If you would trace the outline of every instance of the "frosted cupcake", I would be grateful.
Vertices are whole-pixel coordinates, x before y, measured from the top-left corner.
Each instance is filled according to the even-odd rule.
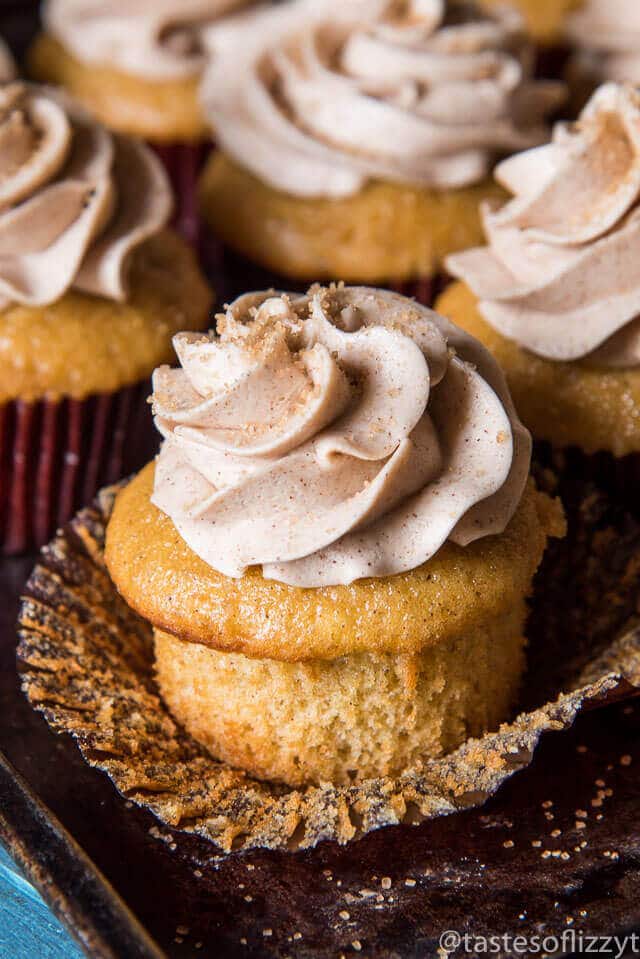
[[[155,371],[153,409],[164,443],[160,456],[119,494],[107,532],[106,559],[109,572],[126,601],[155,627],[157,680],[174,716],[215,755],[257,776],[294,785],[396,774],[408,765],[450,750],[468,737],[497,726],[513,708],[523,667],[526,598],[549,536],[564,532],[560,508],[528,483],[530,438],[519,422],[498,366],[478,343],[426,308],[394,293],[367,288],[315,287],[305,296],[265,293],[243,295],[218,321],[219,338],[180,333],[175,342],[182,369]]]
[[[166,174],[155,156],[139,142],[110,134],[64,94],[50,88],[14,83],[0,86],[0,165],[2,169],[0,220],[0,470],[0,548],[12,553],[41,543],[102,485],[134,467],[145,411],[148,378],[157,363],[171,361],[171,336],[186,323],[205,328],[212,296],[186,243],[165,227],[173,205]]]
[[[503,195],[489,177],[495,158],[548,139],[544,117],[560,100],[559,86],[533,81],[531,49],[518,15],[508,10],[483,15],[472,4],[455,2],[397,3],[386,0],[356,0],[348,5],[332,0],[298,0],[209,31],[212,60],[204,78],[202,98],[206,116],[217,131],[221,150],[208,161],[200,190],[204,212],[216,233],[228,246],[277,274],[299,279],[334,278],[377,283],[428,281],[438,272],[445,254],[476,243],[481,232],[476,205],[484,199]]]
[[[178,202],[178,224],[191,240],[196,235],[197,219],[193,201],[195,179],[208,149],[209,133],[198,100],[198,88],[205,61],[202,32],[214,22],[249,4],[250,0],[111,0],[97,3],[93,0],[45,0],[43,7],[44,31],[36,40],[29,57],[31,73],[40,81],[61,85],[72,94],[104,124],[112,130],[141,137],[154,145],[168,170]]]
[[[610,84],[600,87],[574,126],[558,125],[551,144],[510,159],[497,169],[497,178],[515,197],[501,209],[484,208],[484,223],[488,245],[449,258],[448,270],[462,281],[449,288],[438,302],[439,309],[490,348],[504,369],[519,413],[534,435],[558,448],[570,447],[584,454],[602,453],[637,465],[640,443],[640,99],[634,88]],[[588,457],[582,457],[580,469],[588,470]]]
[[[575,51],[568,68],[568,77],[575,101],[582,105],[598,85],[605,81],[626,82],[640,85],[640,7],[635,0],[582,0],[577,10],[568,20],[567,35]]]

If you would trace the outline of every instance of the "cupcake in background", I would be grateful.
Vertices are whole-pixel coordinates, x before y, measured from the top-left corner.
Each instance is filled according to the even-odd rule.
[[[148,379],[157,362],[171,362],[173,333],[187,325],[205,329],[212,296],[185,241],[165,227],[172,211],[171,191],[164,169],[153,153],[138,141],[109,133],[62,91],[17,82],[0,86],[0,165],[3,169],[0,220],[0,481],[0,548],[10,553],[40,544],[102,485],[138,466],[146,451],[143,428],[151,435],[147,409]]]
[[[506,160],[495,173],[514,198],[501,208],[484,206],[483,217],[488,245],[450,257],[446,267],[461,280],[448,288],[438,302],[438,309],[489,347],[505,371],[518,412],[535,437],[566,453],[557,462],[569,462],[584,475],[594,474],[622,490],[637,490],[640,459],[640,95],[630,86],[606,84],[597,91],[575,125],[558,124],[551,144]]]
[[[584,0],[576,11],[570,18],[567,25],[567,35],[574,51],[568,67],[567,76],[573,99],[578,108],[582,107],[597,86],[604,82],[627,82],[640,86],[640,6],[636,0]]]
[[[220,150],[211,156],[204,171],[200,192],[204,213],[218,237],[233,250],[277,275],[303,282],[323,277],[397,286],[427,302],[431,283],[447,254],[478,242],[482,232],[477,210],[480,200],[505,196],[489,176],[497,157],[547,140],[546,116],[562,99],[561,85],[534,81],[532,51],[518,14],[507,9],[484,15],[472,3],[438,0],[398,4],[389,0],[298,0],[290,4],[250,13],[211,30],[206,37],[212,56],[201,86],[204,112],[217,133]]]
[[[518,10],[524,18],[527,28],[533,39],[543,47],[547,48],[563,42],[568,18],[573,11],[580,7],[582,0],[482,0],[483,5],[490,9],[508,4]]]
[[[205,123],[198,100],[198,88],[205,61],[201,37],[206,26],[248,4],[249,0],[72,0],[44,0],[42,11],[44,29],[33,44],[28,60],[31,75],[38,81],[60,85],[70,92],[109,129],[142,138],[153,144],[168,170],[177,201],[176,224],[191,241],[197,236],[197,215],[194,204],[194,183],[209,147],[210,129]]]

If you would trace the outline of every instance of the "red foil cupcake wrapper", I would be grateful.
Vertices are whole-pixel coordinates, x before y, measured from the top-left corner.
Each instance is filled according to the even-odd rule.
[[[201,232],[201,222],[197,197],[197,187],[199,176],[212,147],[211,141],[197,144],[180,143],[170,144],[149,144],[163,164],[170,180],[175,200],[175,211],[172,225],[189,243],[197,248],[200,242]]]
[[[90,502],[98,489],[139,468],[154,455],[157,445],[147,398],[150,392],[148,380],[115,392],[94,395],[82,400],[63,398],[58,400],[44,399],[32,402],[19,400],[0,403],[0,550],[9,555],[24,552],[42,545],[83,505]]]

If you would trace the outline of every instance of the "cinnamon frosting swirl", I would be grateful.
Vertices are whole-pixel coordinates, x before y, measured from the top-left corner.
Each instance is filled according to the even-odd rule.
[[[449,272],[465,281],[479,299],[481,313],[496,330],[533,353],[550,360],[569,361],[585,358],[603,367],[634,367],[640,365],[640,93],[628,86],[606,84],[596,92],[575,125],[557,125],[551,144],[509,159],[497,168],[496,177],[515,197],[499,210],[484,208],[484,225],[489,245],[452,256],[446,261]]]
[[[461,545],[503,531],[517,508],[529,470],[530,437],[517,418],[499,368],[481,345],[432,311],[395,293],[362,287],[314,287],[307,295],[256,293],[240,297],[219,320],[217,337],[181,333],[173,340],[182,369],[159,368],[154,375],[153,407],[156,425],[165,439],[156,467],[153,503],[169,516],[190,548],[220,573],[237,578],[250,566],[261,565],[265,577],[302,587],[346,584],[360,578],[389,576],[421,566],[449,539]]]
[[[567,30],[569,38],[576,46],[590,72],[604,80],[640,84],[640,6],[636,0],[584,0],[579,9],[568,19]]]
[[[164,226],[170,216],[172,200],[166,174],[152,153],[139,142],[109,133],[59,90],[21,83],[0,86],[0,307],[11,303],[38,306],[54,302],[71,288],[119,300],[126,297],[127,265],[131,251]]]
[[[45,28],[80,62],[110,67],[152,81],[175,80],[198,75],[204,66],[204,53],[201,40],[202,29],[247,3],[251,0],[46,0],[43,11]]]
[[[532,51],[518,14],[506,7],[488,14],[461,0],[355,0],[300,0],[264,11],[255,11],[212,29],[205,35],[213,57],[202,81],[203,111],[216,130],[223,149],[270,186],[301,196],[342,196],[357,193],[368,179],[375,178],[452,189],[477,182],[489,172],[497,155],[545,142],[548,135],[543,118],[563,98],[560,85],[535,81],[532,74]]]

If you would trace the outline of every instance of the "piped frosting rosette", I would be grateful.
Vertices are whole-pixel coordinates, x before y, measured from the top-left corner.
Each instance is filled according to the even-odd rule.
[[[630,87],[608,84],[598,89],[575,125],[557,125],[552,144],[509,159],[498,167],[496,177],[515,197],[498,211],[486,206],[483,213],[488,246],[450,256],[446,264],[449,271],[466,282],[479,299],[480,312],[497,331],[534,354],[550,360],[569,361],[586,358],[603,367],[632,367],[640,365],[640,94]]]
[[[301,587],[347,584],[359,578],[388,576],[412,569],[430,559],[447,539],[461,545],[503,531],[517,508],[529,470],[530,437],[517,418],[500,369],[482,346],[436,313],[397,294],[370,288],[316,287],[303,296],[270,292],[247,294],[232,304],[218,322],[219,337],[182,333],[173,340],[182,368],[160,367],[154,374],[153,411],[164,442],[156,467],[153,503],[169,516],[190,548],[219,573],[238,578],[251,566],[261,566],[265,577]]]
[[[583,0],[578,10],[568,19],[567,28],[568,37],[576,46],[588,67],[603,80],[640,84],[640,4],[635,0]]]
[[[159,163],[148,149],[132,139],[113,135],[90,118],[80,107],[58,90],[20,83],[0,86],[0,307],[12,302],[36,307],[55,302],[70,288],[118,300],[127,297],[127,265],[132,251],[162,228],[170,217],[172,203],[168,181]]]
[[[543,118],[562,100],[562,86],[532,79],[532,51],[517,13],[507,8],[483,14],[472,4],[453,0],[349,0],[299,0],[262,12],[254,12],[208,31],[207,41],[213,55],[202,84],[203,111],[217,131],[222,148],[242,165],[274,187],[300,196],[339,196],[355,194],[372,177],[448,189],[479,182],[490,170],[496,155],[532,146],[549,138]]]
[[[199,75],[205,62],[201,37],[202,29],[245,4],[250,0],[46,0],[43,16],[46,29],[81,62],[111,67],[128,74],[152,81],[177,80]]]

